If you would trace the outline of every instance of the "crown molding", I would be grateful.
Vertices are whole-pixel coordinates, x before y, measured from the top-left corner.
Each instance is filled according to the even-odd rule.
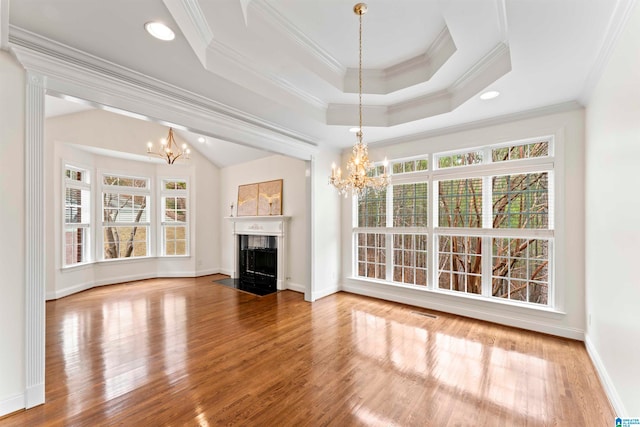
[[[187,129],[239,144],[305,159],[317,150],[318,142],[307,136],[213,100],[61,44],[11,25],[9,37],[11,50],[21,64],[29,71],[43,76],[48,91],[71,96],[127,111],[137,112],[151,120],[179,123]]]
[[[563,103],[538,108],[499,116],[436,129],[404,136],[376,141],[368,142],[368,146],[376,148],[390,146],[397,144],[421,141],[434,137],[446,135],[514,122],[518,121],[583,109],[583,107],[578,101],[571,101]]]
[[[200,8],[198,0],[176,0],[180,2],[184,10],[186,11],[191,23],[196,30],[198,35],[205,44],[209,43],[214,39],[214,35],[209,25],[201,8]],[[164,0],[165,4],[171,0]]]
[[[213,39],[207,50],[207,59],[214,62],[218,61],[211,56],[220,56],[245,71],[249,73],[260,80],[264,83],[270,84],[309,105],[314,109],[323,111],[327,109],[327,104],[320,99],[300,89],[286,79],[272,72],[265,69],[258,69],[253,65],[255,62],[237,50],[226,44]],[[210,68],[208,64],[204,67],[209,70]],[[267,95],[272,96],[272,94]]]
[[[252,9],[275,28],[310,54],[319,62],[329,69],[333,73],[340,75],[344,75],[346,71],[345,67],[327,51],[308,37],[305,33],[279,13],[273,6],[269,5],[267,1],[263,0],[253,0],[249,3]]]
[[[506,4],[506,0],[496,0],[497,14],[497,18],[500,36],[502,41],[506,44],[508,44],[508,25]]]
[[[591,96],[601,77],[609,61],[609,59],[624,28],[636,4],[636,0],[617,0],[615,8],[609,21],[604,39],[600,47],[597,58],[586,80],[580,96],[578,98],[582,105],[587,105]]]
[[[363,106],[363,111],[366,115],[366,125],[385,127],[406,123],[450,112],[511,70],[510,48],[504,43],[499,43],[486,55],[475,64],[449,87],[440,91],[386,106]],[[352,126],[357,123],[358,115],[358,105],[352,104],[329,104],[327,111],[327,124]]]
[[[388,94],[429,81],[435,74],[451,57],[458,50],[446,24],[424,53],[381,70],[369,69],[364,69],[363,74],[367,73],[367,86],[363,93],[370,94]],[[348,68],[344,78],[344,91],[348,93],[358,93],[358,68]]]

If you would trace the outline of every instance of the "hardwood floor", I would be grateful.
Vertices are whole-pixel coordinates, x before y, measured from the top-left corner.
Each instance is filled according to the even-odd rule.
[[[426,310],[344,293],[329,296],[309,305],[299,293],[286,291],[260,298],[212,283],[214,275],[192,279],[157,279],[98,288],[47,303],[46,370],[46,404],[0,419],[0,426],[68,425],[79,426],[117,425],[130,426],[190,425],[197,426],[237,425],[250,426],[358,425],[377,426],[611,426],[615,418],[582,343],[440,313],[436,319],[417,314]]]

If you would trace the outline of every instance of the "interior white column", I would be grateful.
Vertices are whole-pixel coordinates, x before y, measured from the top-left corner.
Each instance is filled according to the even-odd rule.
[[[26,146],[25,156],[26,184],[26,229],[25,234],[26,256],[26,279],[25,300],[26,304],[25,335],[25,369],[25,407],[29,408],[44,403],[45,399],[45,287],[44,186],[44,108],[45,96],[44,77],[31,73],[27,73],[25,126]]]

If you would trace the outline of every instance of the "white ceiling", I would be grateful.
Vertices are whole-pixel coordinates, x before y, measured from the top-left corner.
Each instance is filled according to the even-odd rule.
[[[123,66],[258,117],[321,145],[348,147],[355,141],[348,129],[357,124],[357,97],[354,75],[357,64],[358,17],[351,11],[354,3],[340,0],[67,0],[12,0],[10,7],[10,33],[23,29]],[[586,99],[631,0],[368,0],[369,11],[363,18],[363,41],[365,141],[379,143],[507,115]],[[204,147],[190,144],[223,165],[222,154],[228,151],[233,163],[251,154],[228,142],[210,139]],[[144,32],[144,23],[160,19],[176,31],[176,41],[160,42]],[[477,96],[487,89],[500,90],[500,98],[482,102]]]

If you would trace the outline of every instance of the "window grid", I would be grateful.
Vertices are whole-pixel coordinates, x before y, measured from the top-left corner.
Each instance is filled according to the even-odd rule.
[[[398,181],[425,185],[425,190],[431,185],[432,212],[416,213],[423,200],[413,205],[401,186],[406,184],[394,184],[385,198],[367,200],[367,195],[356,204],[358,223],[354,230],[357,252],[360,248],[357,235],[375,233],[379,239],[386,235],[386,258],[381,252],[377,254],[378,264],[373,274],[381,280],[385,274],[379,270],[386,260],[386,281],[418,286],[415,282],[416,273],[403,269],[417,265],[414,248],[420,245],[415,241],[405,241],[406,236],[424,236],[425,245],[429,247],[424,265],[429,272],[425,288],[449,290],[480,295],[484,298],[505,300],[536,305],[550,305],[553,301],[551,275],[553,235],[552,199],[553,189],[553,148],[551,140],[499,146],[489,146],[468,150],[457,157],[452,153],[426,155],[436,166],[436,170],[419,175],[421,182],[413,183],[402,176]],[[544,250],[532,258],[528,248],[525,255],[506,256],[516,267],[500,274],[493,269],[498,257],[494,253],[494,242],[506,237],[515,239],[545,242]],[[404,161],[392,161],[391,174],[396,175],[406,173]],[[371,277],[371,271],[356,264],[367,259],[359,259],[355,264],[358,277]],[[493,159],[497,149],[506,147],[512,154],[506,159]],[[457,166],[482,165],[462,171],[439,171],[440,168]],[[507,298],[496,290],[499,281],[506,282]],[[534,157],[552,157],[547,163],[541,163]],[[516,164],[505,165],[506,160],[521,160]],[[440,165],[440,160],[448,156],[450,162]],[[441,237],[449,240],[449,247],[444,241],[441,248]],[[381,232],[367,228],[386,227]],[[423,199],[428,209],[429,194]],[[439,204],[432,206],[437,196]],[[367,206],[370,210],[362,211],[362,206]],[[367,216],[374,220],[364,221]],[[366,251],[355,255],[362,256]]]
[[[519,144],[503,147],[494,148],[492,151],[492,162],[499,162],[540,157],[545,157],[549,155],[549,141],[539,141],[541,142]]]
[[[64,180],[64,221],[63,228],[64,232],[63,241],[63,266],[66,267],[89,262],[90,258],[90,244],[89,237],[91,224],[90,205],[91,192],[89,182],[89,171],[71,166],[65,165]]]
[[[188,241],[188,203],[187,184],[186,180],[163,180],[161,203],[162,217],[161,230],[162,254],[165,256],[184,256],[189,254]]]
[[[103,174],[102,211],[103,222],[102,233],[103,259],[111,259],[141,257],[149,256],[150,232],[149,234],[150,222],[148,207],[150,196],[149,186],[150,178],[132,177]]]
[[[505,238],[493,238],[492,296],[507,299],[545,305],[548,304],[549,270],[550,241],[545,239]]]
[[[428,282],[427,258],[428,236],[425,234],[393,234],[393,281],[406,284],[413,284],[422,286],[426,286]]]
[[[448,290],[477,294],[482,294],[482,237],[476,236],[465,236],[437,235],[438,247],[438,288]]]
[[[357,267],[359,276],[364,277],[378,279],[386,279],[386,235],[382,233],[358,233],[356,237],[357,239],[358,256]]]
[[[400,174],[420,171],[424,171],[428,170],[428,160],[425,158],[419,159],[403,161],[393,162],[392,165],[392,174]]]

